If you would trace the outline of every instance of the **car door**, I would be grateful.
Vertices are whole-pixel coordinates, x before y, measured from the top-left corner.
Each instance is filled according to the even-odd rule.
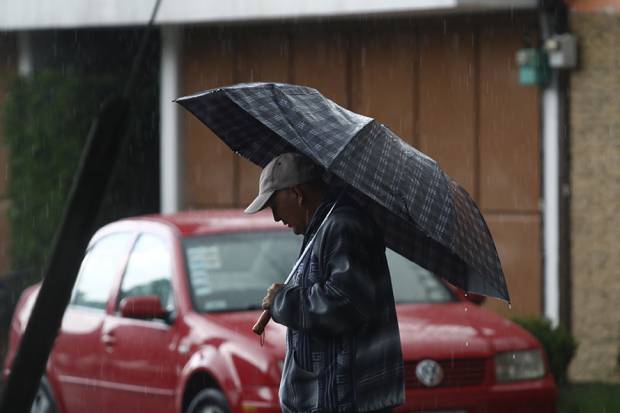
[[[175,304],[172,281],[171,241],[154,234],[144,233],[139,236],[132,250],[120,285],[115,312],[106,318],[102,331],[106,354],[104,376],[109,385],[107,397],[111,400],[110,411],[170,412],[174,410],[175,394],[178,373],[177,368],[176,345],[178,341]],[[119,310],[119,305],[126,297],[157,295],[170,315],[168,320],[158,319],[135,319],[123,317]]]
[[[133,235],[129,233],[117,233],[104,236],[88,249],[81,266],[71,300],[63,319],[62,326],[51,356],[51,377],[57,384],[58,395],[68,413],[88,412],[90,413],[107,411],[104,401],[104,384],[101,380],[103,372],[103,355],[104,349],[101,342],[101,330],[105,317],[105,309],[110,297],[114,285],[117,281],[128,254]]]

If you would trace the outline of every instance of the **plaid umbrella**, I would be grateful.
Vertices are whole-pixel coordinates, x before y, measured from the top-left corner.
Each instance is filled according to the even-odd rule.
[[[349,111],[323,96],[315,89],[296,85],[269,83],[249,83],[214,89],[175,100],[209,127],[234,151],[262,167],[277,155],[287,152],[301,152],[352,188],[351,193],[383,227],[386,245],[397,252],[466,291],[495,297],[509,301],[508,291],[497,252],[489,230],[477,206],[465,190],[445,173],[434,160],[407,144],[385,126],[370,118]]]

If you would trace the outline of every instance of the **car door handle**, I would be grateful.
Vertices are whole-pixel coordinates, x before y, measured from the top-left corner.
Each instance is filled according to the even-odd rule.
[[[104,345],[109,346],[115,345],[117,340],[115,336],[114,338],[114,335],[110,333],[105,333],[104,335],[103,333],[102,339],[101,339],[104,344]]]

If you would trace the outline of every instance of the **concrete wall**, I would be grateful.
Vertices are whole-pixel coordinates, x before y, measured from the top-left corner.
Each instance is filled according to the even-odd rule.
[[[7,196],[8,172],[8,152],[4,140],[4,124],[2,121],[2,114],[4,110],[4,103],[7,93],[7,89],[14,78],[16,74],[16,37],[12,35],[0,33],[0,277],[10,269],[10,264],[9,253],[10,231],[8,219],[8,213],[10,202]]]
[[[577,2],[571,14],[571,29],[578,36],[580,47],[580,68],[571,75],[570,147],[571,169],[572,315],[573,332],[579,343],[578,352],[570,368],[570,375],[573,380],[620,381],[620,367],[618,361],[620,346],[620,312],[617,307],[620,302],[620,53],[620,9],[615,9],[613,1]]]

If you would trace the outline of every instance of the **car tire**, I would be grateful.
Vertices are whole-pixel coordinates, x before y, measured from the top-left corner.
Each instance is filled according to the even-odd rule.
[[[186,413],[229,413],[228,404],[224,395],[221,391],[214,389],[205,389],[200,392],[193,398],[188,407]]]
[[[57,413],[57,410],[53,395],[48,381],[46,377],[42,377],[30,410],[31,413]]]

